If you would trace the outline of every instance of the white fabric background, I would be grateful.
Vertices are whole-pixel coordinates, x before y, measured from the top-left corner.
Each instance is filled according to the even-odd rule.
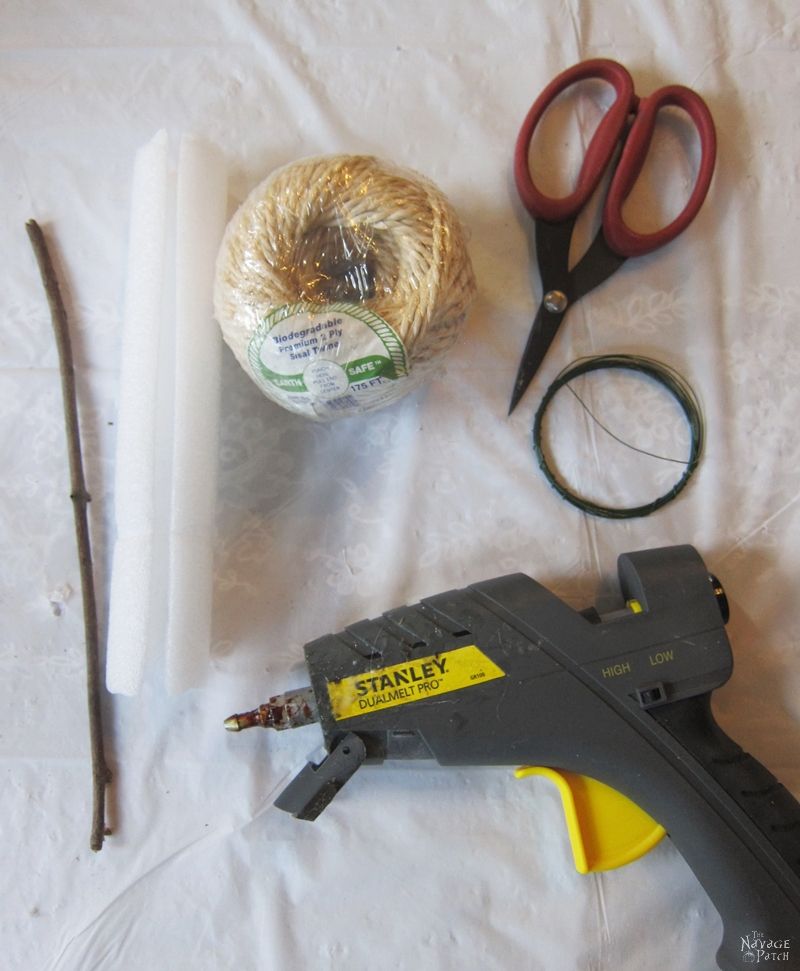
[[[321,743],[317,729],[232,736],[222,730],[223,717],[304,682],[302,643],[407,601],[506,572],[527,571],[580,608],[613,591],[617,553],[656,545],[693,542],[729,590],[736,673],[715,699],[721,725],[800,795],[800,607],[794,595],[800,562],[798,192],[800,7],[792,0],[603,2],[306,2],[11,2],[0,11],[0,249],[4,269],[0,298],[0,634],[1,706],[0,868],[2,967],[49,969],[217,968],[580,969],[711,971],[721,929],[720,920],[678,852],[668,842],[626,869],[590,878],[574,873],[556,792],[544,781],[515,781],[507,769],[449,770],[411,764],[363,768],[315,825],[301,823],[272,808],[272,799]],[[385,412],[322,427],[285,413],[262,397],[225,351],[212,667],[206,687],[175,699],[164,692],[162,646],[155,644],[142,693],[108,704],[112,836],[98,856],[89,852],[90,774],[84,700],[82,626],[55,349],[23,223],[35,216],[57,242],[72,309],[100,597],[108,588],[117,374],[131,170],[136,149],[161,128],[206,137],[224,150],[231,172],[231,209],[270,170],[304,154],[370,152],[420,170],[446,191],[467,225],[481,295],[464,332],[435,381]],[[720,151],[715,179],[702,214],[679,241],[628,266],[574,309],[534,385],[510,420],[505,418],[511,386],[539,294],[510,170],[516,131],[535,96],[556,73],[590,55],[613,57],[629,66],[641,94],[665,83],[686,83],[704,95],[717,121]],[[528,439],[534,407],[559,368],[582,353],[641,351],[675,366],[696,386],[708,418],[709,442],[697,478],[677,501],[650,518],[622,523],[589,520],[557,498],[534,467]],[[574,427],[574,449],[587,486],[597,480],[591,429]]]

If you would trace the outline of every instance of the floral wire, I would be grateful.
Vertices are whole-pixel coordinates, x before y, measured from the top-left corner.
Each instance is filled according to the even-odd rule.
[[[580,510],[602,518],[625,519],[649,515],[673,499],[685,487],[699,463],[705,439],[705,422],[697,395],[682,375],[669,366],[643,356],[621,354],[580,358],[562,370],[547,390],[535,416],[533,428],[533,447],[540,468],[552,487],[567,501]],[[689,457],[684,462],[644,451],[620,439],[597,419],[574,391],[570,388],[592,419],[612,437],[627,447],[664,460],[677,462],[686,466],[682,476],[669,491],[652,502],[635,507],[621,508],[604,506],[571,492],[556,476],[548,464],[542,445],[542,427],[546,410],[552,399],[559,390],[579,375],[602,369],[623,369],[645,374],[664,386],[675,398],[683,411],[690,429],[691,440]]]
[[[566,388],[575,398],[581,406],[595,423],[612,438],[624,446],[639,453],[653,458],[678,464],[685,465],[688,459],[681,459],[664,456],[636,446],[631,443],[626,441],[617,435],[606,426],[591,410],[585,402],[575,390],[567,383]]]

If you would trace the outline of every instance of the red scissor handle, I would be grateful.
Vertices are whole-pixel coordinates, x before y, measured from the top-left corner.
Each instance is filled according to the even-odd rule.
[[[555,222],[565,220],[577,214],[586,204],[599,183],[625,130],[628,117],[635,108],[637,101],[631,76],[623,66],[614,61],[606,59],[592,59],[580,63],[562,72],[541,93],[527,114],[517,138],[514,160],[514,175],[520,197],[527,210],[534,218]],[[616,93],[615,100],[599,124],[587,148],[574,191],[566,197],[554,198],[545,195],[533,184],[528,159],[530,144],[536,127],[546,110],[559,94],[576,82],[590,79],[600,79],[612,84]],[[625,194],[629,193],[641,167],[641,161]]]
[[[706,196],[714,170],[716,157],[716,137],[714,123],[708,108],[700,96],[686,87],[675,85],[662,88],[639,101],[636,113],[610,184],[604,207],[603,218],[604,235],[611,249],[622,256],[631,257],[646,254],[669,242],[682,232],[696,216]],[[647,155],[655,127],[658,111],[667,106],[679,107],[687,113],[698,131],[701,155],[699,169],[693,190],[683,210],[671,223],[656,232],[641,234],[634,231],[623,221],[622,208],[640,173]]]

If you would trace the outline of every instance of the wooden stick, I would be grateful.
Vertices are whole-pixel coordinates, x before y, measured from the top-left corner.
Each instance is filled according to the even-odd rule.
[[[58,282],[42,230],[35,220],[29,220],[25,226],[37,261],[48,303],[58,352],[66,430],[73,507],[81,580],[85,634],[87,693],[93,780],[93,808],[90,847],[93,851],[99,851],[107,834],[105,823],[105,788],[113,779],[104,755],[101,707],[101,685],[98,625],[87,508],[91,498],[86,488],[81,453],[76,388],[68,321]]]

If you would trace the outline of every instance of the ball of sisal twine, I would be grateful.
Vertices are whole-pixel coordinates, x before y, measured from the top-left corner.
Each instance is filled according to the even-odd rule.
[[[309,412],[267,388],[254,371],[251,341],[267,315],[278,308],[299,304],[320,308],[353,304],[366,307],[389,325],[405,347],[408,369],[384,400],[358,408],[362,411],[385,404],[415,387],[453,342],[475,295],[475,280],[461,224],[445,196],[428,180],[371,156],[341,155],[302,159],[275,172],[253,190],[228,224],[218,258],[214,293],[215,312],[225,339],[243,368],[269,396],[291,410]]]

